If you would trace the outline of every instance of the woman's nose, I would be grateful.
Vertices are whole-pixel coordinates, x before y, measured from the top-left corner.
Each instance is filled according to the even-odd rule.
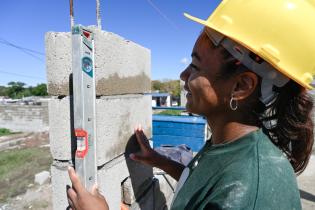
[[[189,76],[189,66],[184,70],[182,71],[180,75],[180,79],[183,81],[187,81],[187,80]]]

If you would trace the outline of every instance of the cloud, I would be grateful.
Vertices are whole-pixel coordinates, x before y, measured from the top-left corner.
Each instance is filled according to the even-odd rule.
[[[181,63],[185,65],[186,65],[190,62],[188,58],[185,57],[181,59],[180,62]]]

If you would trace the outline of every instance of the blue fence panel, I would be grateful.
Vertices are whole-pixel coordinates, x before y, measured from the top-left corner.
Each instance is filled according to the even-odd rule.
[[[160,127],[160,123],[159,122],[155,122],[154,124],[153,122],[153,135],[169,135],[181,137],[190,137],[203,138],[204,136],[205,129],[204,126],[200,125],[195,125],[187,124],[184,126],[181,125],[181,123],[171,123],[173,124],[172,127]],[[189,127],[187,128],[184,127]]]
[[[156,106],[151,108],[154,110],[183,110],[183,111],[187,109],[184,107],[175,106],[173,107],[166,107]]]
[[[194,151],[199,151],[205,143],[205,137],[206,121],[203,117],[189,116],[180,116],[158,115],[153,115],[153,146],[158,147],[164,145],[171,145],[175,146],[181,144],[185,144],[189,147]]]

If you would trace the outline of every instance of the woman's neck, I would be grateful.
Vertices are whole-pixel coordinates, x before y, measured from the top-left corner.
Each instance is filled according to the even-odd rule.
[[[211,129],[212,133],[212,143],[215,144],[230,143],[251,132],[260,129],[256,126],[250,125],[239,123],[241,122],[227,122],[225,123],[211,122],[208,119],[208,123]]]

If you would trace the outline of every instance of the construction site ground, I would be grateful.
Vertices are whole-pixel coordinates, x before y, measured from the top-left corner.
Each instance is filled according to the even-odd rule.
[[[24,210],[28,209],[39,210],[52,210],[51,183],[49,179],[45,184],[41,185],[34,184],[34,175],[44,170],[49,171],[52,160],[49,148],[48,132],[43,132],[41,133],[21,133],[0,137],[0,210]],[[315,209],[315,152],[313,152],[308,166],[304,172],[297,178],[301,196],[302,206],[304,210],[310,210]]]
[[[22,133],[5,136],[0,137],[0,210],[23,210],[27,209],[44,210],[52,210],[51,185],[49,178],[46,183],[42,185],[38,185],[34,183],[35,174],[44,171],[50,171],[50,165],[52,162],[52,158],[50,154],[48,135],[48,132],[44,132],[40,133]]]

